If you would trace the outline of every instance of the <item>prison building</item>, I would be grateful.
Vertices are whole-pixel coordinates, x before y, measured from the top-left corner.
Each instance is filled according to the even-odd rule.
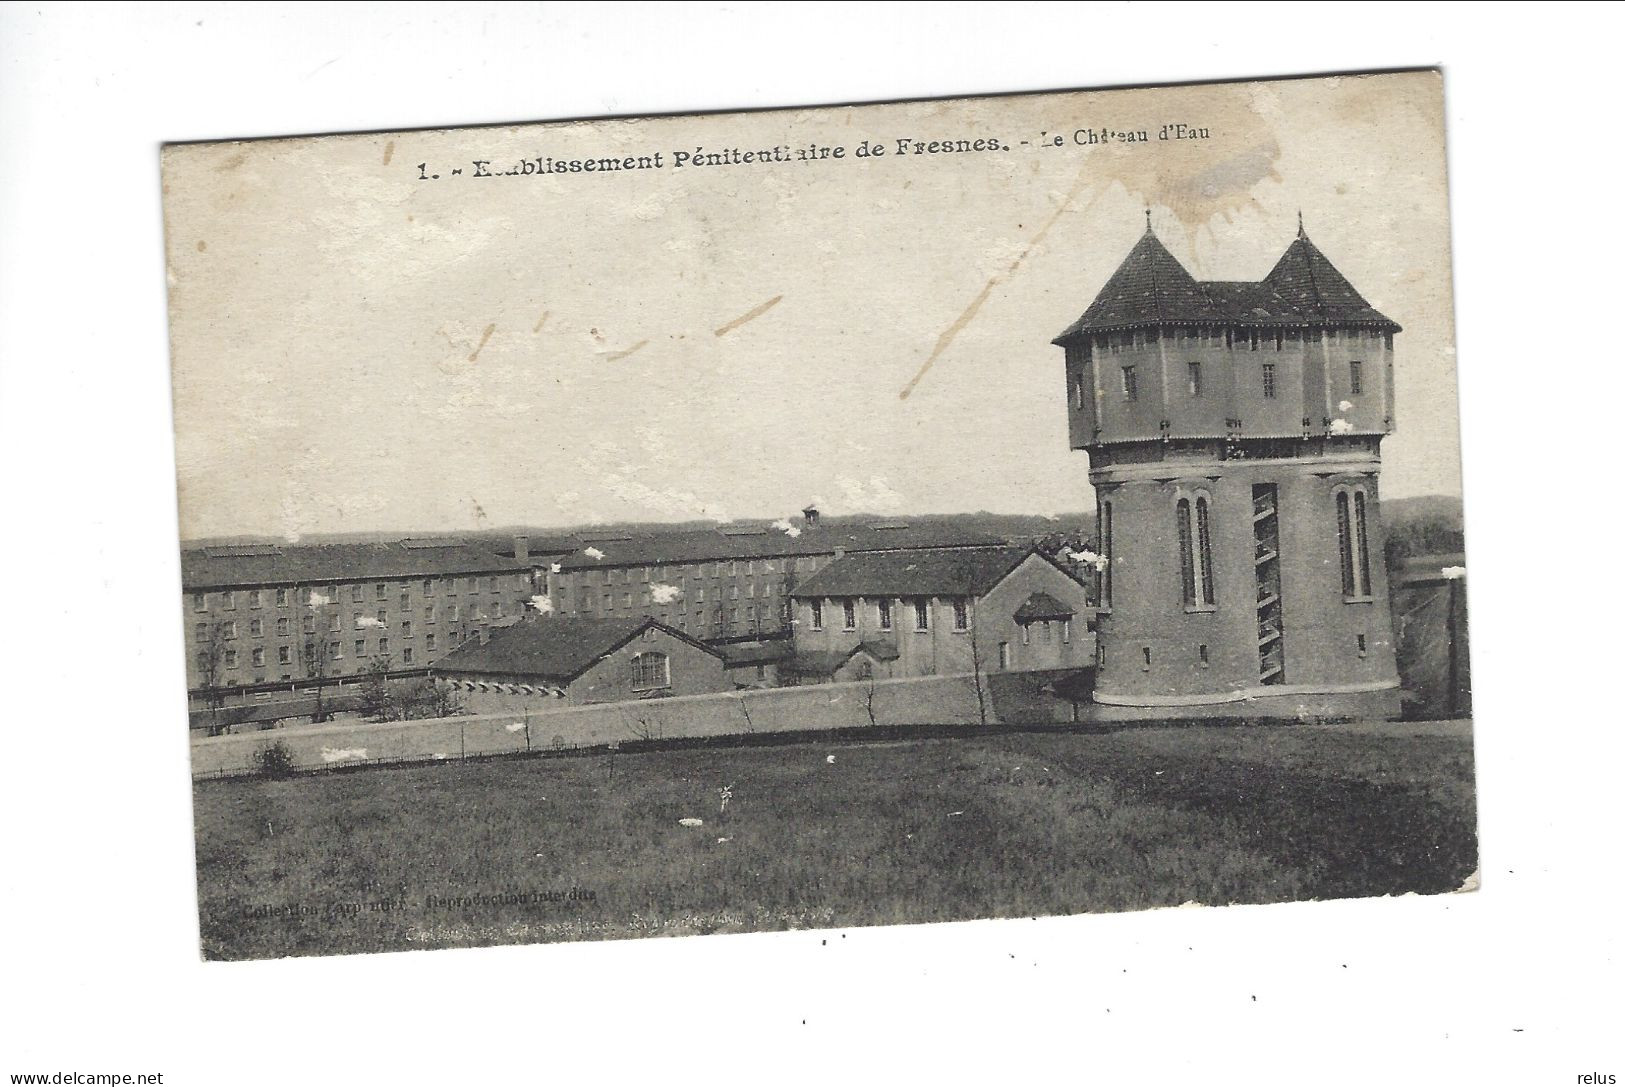
[[[393,671],[421,670],[463,642],[517,620],[532,592],[529,566],[457,539],[408,539],[389,542],[306,545],[290,544],[243,544],[185,549],[181,557],[187,684],[195,699],[243,701],[281,697],[313,682],[343,682],[386,660]]]
[[[441,659],[431,670],[436,682],[448,687],[467,713],[533,712],[599,703],[721,692],[734,689],[721,652],[650,618],[583,619],[534,616],[492,633],[483,641],[471,640]]]
[[[1088,665],[1094,658],[1093,615],[1086,586],[1050,558],[1029,548],[985,547],[854,554],[831,562],[790,594],[795,604],[794,654],[783,669],[803,682],[1074,668]]]
[[[1378,486],[1381,440],[1395,428],[1393,349],[1399,326],[1370,305],[1301,229],[1262,282],[1198,282],[1157,239],[1148,229],[1079,319],[1052,341],[1064,349],[1070,445],[1088,453],[1103,562],[1094,702],[1130,716],[1181,714],[1391,715],[1399,701]]]
[[[653,533],[579,533],[579,549],[539,569],[553,616],[615,618],[649,615],[699,640],[718,643],[789,637],[792,616],[791,595],[797,586],[841,555],[874,552],[907,552],[923,548],[956,549],[1003,544],[1002,538],[949,523],[879,520],[834,524],[821,520],[810,506],[796,523],[734,523],[711,529]]]

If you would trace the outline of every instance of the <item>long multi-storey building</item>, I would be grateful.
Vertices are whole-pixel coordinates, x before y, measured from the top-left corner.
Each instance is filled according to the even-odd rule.
[[[385,543],[229,545],[182,550],[182,574],[188,687],[195,693],[261,685],[282,687],[363,674],[383,660],[396,672],[423,669],[463,642],[518,619],[533,593],[530,564],[452,539],[406,540]]]
[[[1381,440],[1395,425],[1393,342],[1400,326],[1373,308],[1300,230],[1272,270],[1259,282],[1197,282],[1159,241],[1147,223],[1147,231],[1080,318],[1053,341],[1064,348],[1071,446],[1088,452],[1102,558],[1095,703],[1131,714],[1241,712],[1389,714],[1398,708],[1398,685],[1378,497]]]
[[[878,521],[834,524],[821,521],[812,508],[794,523],[733,524],[716,529],[647,534],[580,535],[578,549],[536,567],[553,615],[608,618],[648,615],[704,642],[788,636],[793,618],[790,594],[802,581],[838,557],[851,553],[994,546],[1005,542],[996,536],[950,524]]]

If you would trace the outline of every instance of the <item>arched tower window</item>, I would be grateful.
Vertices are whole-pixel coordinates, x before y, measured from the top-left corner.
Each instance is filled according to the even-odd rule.
[[[1212,608],[1216,602],[1212,553],[1211,501],[1204,493],[1193,498],[1181,497],[1176,504],[1176,523],[1179,543],[1184,604],[1188,608]]]
[[[1365,599],[1371,596],[1369,551],[1367,528],[1367,496],[1363,488],[1339,488],[1335,494],[1339,550],[1343,595],[1348,599]]]
[[[632,688],[639,691],[670,687],[669,659],[664,653],[650,651],[636,654],[632,660]]]
[[[1112,606],[1113,553],[1112,502],[1103,500],[1099,505],[1097,524],[1102,565],[1098,575],[1098,607],[1109,611]]]

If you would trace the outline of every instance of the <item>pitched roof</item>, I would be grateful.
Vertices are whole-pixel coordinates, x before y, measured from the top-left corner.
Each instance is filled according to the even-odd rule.
[[[856,552],[934,547],[986,547],[1004,543],[998,536],[948,523],[881,521],[799,527],[794,537],[764,521],[757,526],[735,524],[713,529],[622,535],[615,538],[596,537],[583,532],[579,551],[556,561],[565,571],[603,567],[671,565],[688,563],[829,554],[837,550]]]
[[[776,662],[784,660],[793,654],[793,646],[788,639],[769,640],[719,644],[713,647],[723,656],[726,666],[741,666]]]
[[[1029,556],[1039,553],[1029,548],[1002,546],[993,547],[851,554],[836,560],[811,576],[790,594],[795,598],[809,598],[875,596],[982,596]]]
[[[538,616],[492,632],[485,643],[469,640],[435,664],[432,670],[438,674],[493,674],[535,677],[565,683],[580,675],[598,661],[637,637],[650,626],[718,657],[722,654],[651,618],[594,619]]]
[[[1398,325],[1372,307],[1310,240],[1300,227],[1300,232],[1261,284],[1272,290],[1312,322],[1322,324],[1377,326],[1399,331]]]
[[[1038,620],[1070,619],[1075,613],[1071,607],[1042,592],[1035,592],[1016,610],[1013,617],[1018,622],[1026,622]]]
[[[783,667],[792,674],[812,676],[830,676],[860,652],[878,661],[896,661],[901,655],[895,644],[881,641],[864,641],[842,650],[801,651],[783,662]]]
[[[1051,342],[1062,344],[1078,334],[1163,325],[1260,325],[1299,327],[1311,325],[1363,325],[1399,332],[1399,325],[1375,310],[1301,231],[1263,281],[1196,281],[1154,235],[1149,228],[1083,314]]]
[[[1082,315],[1056,339],[1062,341],[1081,331],[1177,323],[1221,323],[1224,318],[1194,278],[1166,248],[1148,226],[1147,230]]]
[[[183,550],[181,556],[182,582],[185,590],[270,585],[298,585],[355,580],[528,572],[529,567],[460,540],[405,540],[388,542],[305,545],[286,544],[236,545]]]

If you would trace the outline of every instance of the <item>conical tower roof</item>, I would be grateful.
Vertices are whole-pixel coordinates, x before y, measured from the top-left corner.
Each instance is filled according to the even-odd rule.
[[[1156,237],[1148,224],[1144,234],[1081,317],[1055,339],[1057,344],[1079,333],[1169,324],[1220,324],[1226,319],[1191,275]]]
[[[1373,308],[1310,240],[1300,225],[1298,234],[1261,285],[1272,291],[1312,324],[1373,326],[1395,331],[1401,330],[1397,324]]]

